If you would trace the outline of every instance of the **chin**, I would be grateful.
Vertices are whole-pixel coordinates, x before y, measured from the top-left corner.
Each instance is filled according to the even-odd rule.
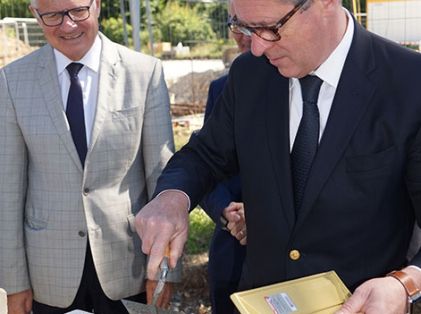
[[[295,71],[291,69],[286,69],[278,66],[278,72],[283,76],[289,78],[297,78],[301,77],[298,71]]]

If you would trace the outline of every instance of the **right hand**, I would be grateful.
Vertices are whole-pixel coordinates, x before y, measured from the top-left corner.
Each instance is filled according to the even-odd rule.
[[[136,216],[135,223],[136,229],[139,236],[142,240],[142,251],[149,256],[149,261],[147,267],[147,279],[156,279],[160,264],[168,247],[170,248],[169,261],[170,268],[175,268],[177,261],[183,253],[184,245],[187,240],[188,232],[188,213],[189,200],[184,194],[173,190],[168,190],[156,197],[143,207]]]
[[[239,240],[241,245],[246,245],[247,241],[247,232],[245,219],[244,208],[244,204],[241,202],[231,202],[223,211],[224,216],[228,222],[227,227],[231,234],[233,236]]]
[[[32,308],[33,294],[31,289],[29,289],[24,291],[13,294],[8,295],[7,298],[8,314],[28,314],[30,313]]]

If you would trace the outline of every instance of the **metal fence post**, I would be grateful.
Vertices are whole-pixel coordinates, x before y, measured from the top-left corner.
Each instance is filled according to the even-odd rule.
[[[29,41],[28,32],[27,25],[24,21],[22,24],[23,35],[24,37],[24,43],[27,45],[29,45]]]

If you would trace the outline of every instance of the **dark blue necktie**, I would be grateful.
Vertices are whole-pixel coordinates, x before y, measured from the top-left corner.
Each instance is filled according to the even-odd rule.
[[[83,168],[87,152],[87,146],[85,124],[83,102],[83,97],[81,85],[78,76],[79,72],[83,66],[83,64],[77,63],[70,63],[66,68],[70,76],[70,82],[71,82],[67,101],[66,114],[70,128],[71,134],[80,159]]]
[[[309,75],[300,79],[300,83],[302,92],[303,104],[303,113],[294,143],[291,155],[291,161],[293,184],[294,191],[295,209],[297,213],[300,209],[302,202],[307,181],[311,168],[312,164],[318,148],[319,132],[319,113],[317,105],[318,94],[322,83],[321,79],[315,76]]]

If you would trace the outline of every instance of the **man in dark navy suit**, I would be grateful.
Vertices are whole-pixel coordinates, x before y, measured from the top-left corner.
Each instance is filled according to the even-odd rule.
[[[415,140],[421,124],[421,100],[419,93],[421,82],[421,55],[369,32],[361,27],[338,0],[233,0],[236,15],[232,26],[251,37],[251,52],[239,56],[231,67],[226,87],[207,123],[169,162],[158,181],[155,198],[142,209],[136,218],[137,230],[141,237],[143,251],[150,255],[148,270],[152,275],[156,272],[167,245],[172,246],[170,263],[174,266],[186,240],[188,228],[188,208],[194,207],[213,183],[237,173],[241,174],[242,199],[244,203],[247,229],[247,253],[238,289],[248,289],[331,270],[336,272],[353,294],[341,309],[339,313],[394,314],[406,313],[408,297],[415,290],[405,288],[421,288],[421,255],[419,250],[411,261],[406,257],[415,221],[421,223],[421,135]]]
[[[209,253],[208,273],[209,283],[210,297],[212,308],[212,313],[217,314],[232,313],[234,310],[234,306],[229,296],[236,291],[240,278],[246,251],[246,230],[244,224],[244,207],[241,196],[241,190],[240,177],[237,175],[218,184],[213,191],[206,195],[200,204],[216,225],[210,246]],[[210,83],[209,91],[205,113],[205,122],[207,121],[227,81],[228,75],[224,75]],[[240,53],[246,52],[250,50],[250,37],[246,36],[240,32],[231,32],[233,38],[236,42]],[[228,6],[229,19],[236,15],[231,1],[230,0]],[[231,221],[235,223],[228,223]]]

